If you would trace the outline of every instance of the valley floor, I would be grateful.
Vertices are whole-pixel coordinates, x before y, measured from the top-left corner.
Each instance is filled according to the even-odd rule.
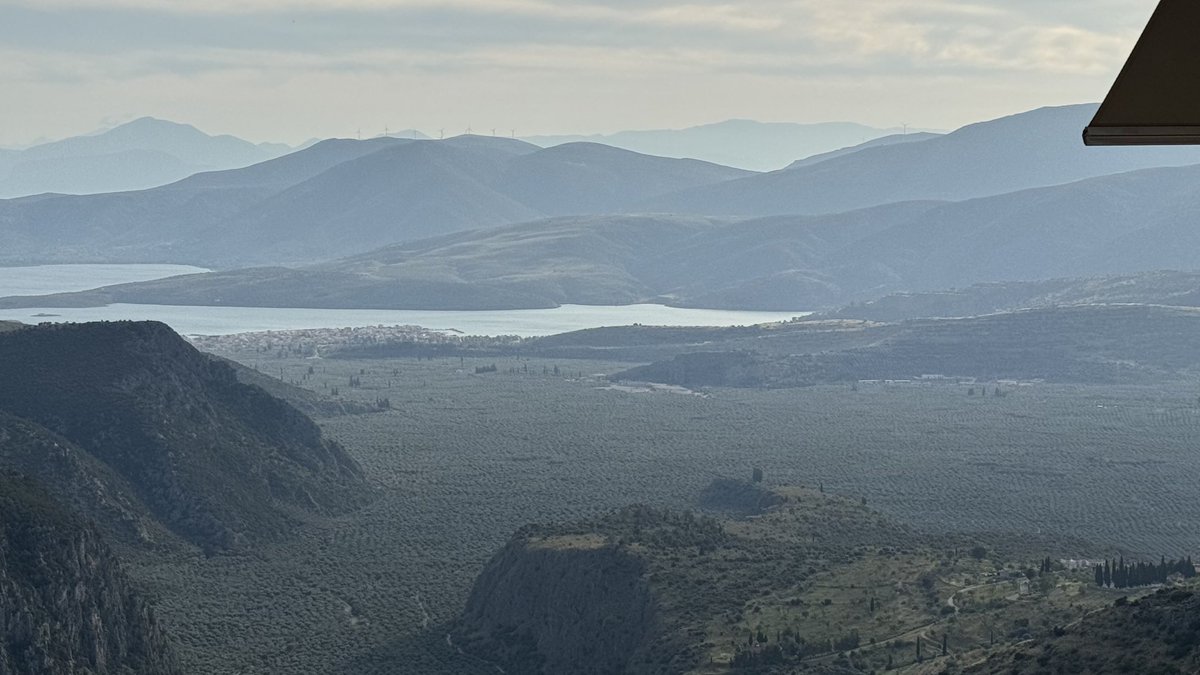
[[[1004,398],[967,396],[965,386],[823,387],[771,391],[715,389],[705,397],[611,388],[602,376],[629,366],[597,362],[498,360],[495,373],[475,374],[494,360],[452,358],[342,361],[296,358],[247,350],[223,355],[323,394],[370,403],[388,399],[389,411],[321,420],[327,435],[343,443],[381,490],[380,499],[356,514],[305,525],[294,539],[241,556],[145,560],[130,569],[151,594],[191,671],[210,673],[495,673],[494,669],[458,653],[445,639],[444,625],[459,613],[476,574],[513,531],[527,523],[579,519],[634,502],[677,508],[693,507],[699,491],[715,477],[748,475],[751,467],[762,467],[770,483],[820,485],[828,492],[866,499],[869,505],[926,531],[981,533],[1010,544],[1012,556],[1098,557],[1119,551],[1155,560],[1200,550],[1200,529],[1192,516],[1195,486],[1200,480],[1200,412],[1194,384],[1160,388],[1038,385],[1014,388]]]

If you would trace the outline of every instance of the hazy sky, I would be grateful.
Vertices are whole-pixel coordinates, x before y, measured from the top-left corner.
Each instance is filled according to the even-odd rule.
[[[687,0],[0,0],[0,145],[71,135],[146,114],[191,123],[213,133],[233,133],[254,140],[300,141],[310,137],[369,135],[413,126],[427,132],[500,129],[525,134],[690,126],[734,117],[801,122],[845,120],[877,125],[947,128],[1040,106],[1102,99],[1155,5],[1155,0]]]

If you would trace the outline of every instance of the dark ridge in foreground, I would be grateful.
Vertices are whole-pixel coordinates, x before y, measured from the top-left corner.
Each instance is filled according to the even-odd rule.
[[[341,447],[322,438],[319,428],[295,408],[258,387],[241,383],[233,369],[198,352],[165,325],[149,322],[46,325],[0,334],[0,410],[25,421],[16,436],[26,438],[23,471],[41,465],[38,475],[57,496],[74,494],[85,477],[106,487],[103,492],[134,515],[144,509],[176,535],[211,552],[234,548],[255,538],[280,535],[306,514],[337,514],[362,503],[367,491],[360,469]],[[73,456],[69,471],[49,460],[54,451]]]
[[[53,501],[40,487],[20,476],[0,471],[0,673],[7,675],[44,675],[50,673],[74,673],[82,675],[175,675],[181,672],[151,609],[132,590],[117,561],[94,528],[84,524]]]

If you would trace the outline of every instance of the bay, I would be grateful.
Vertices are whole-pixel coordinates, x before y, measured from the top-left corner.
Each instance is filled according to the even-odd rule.
[[[471,335],[513,335],[532,337],[598,327],[638,324],[670,326],[736,326],[781,321],[807,314],[803,312],[764,312],[674,308],[657,305],[601,306],[566,305],[552,309],[465,311],[369,310],[219,307],[117,304],[87,308],[29,308],[0,311],[0,319],[26,323],[134,320],[160,320],[184,335],[217,335],[274,330],[412,325],[441,330],[452,330]],[[103,285],[153,279],[181,273],[203,272],[200,268],[166,265],[75,265],[26,268],[0,268],[0,297],[85,290]]]

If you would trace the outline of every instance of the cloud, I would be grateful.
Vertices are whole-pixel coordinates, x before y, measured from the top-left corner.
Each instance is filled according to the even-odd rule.
[[[16,104],[0,107],[0,135],[45,117],[38,110],[70,100],[71,87],[88,89],[95,119],[107,114],[147,114],[186,99],[190,110],[237,106],[250,99],[257,115],[271,115],[271,101],[288,100],[288,120],[328,107],[331,89],[343,94],[360,85],[378,90],[361,105],[418,107],[431,119],[438,107],[490,107],[505,116],[536,120],[549,131],[555,120],[589,119],[593,129],[556,126],[563,131],[599,130],[604,118],[662,126],[717,119],[724,114],[780,119],[900,117],[923,126],[953,126],[983,115],[1013,112],[1018,102],[1054,103],[1101,97],[1154,7],[1155,0],[715,0],[0,0],[0,85]],[[566,101],[564,92],[593,101]],[[34,128],[27,137],[54,131]]]

